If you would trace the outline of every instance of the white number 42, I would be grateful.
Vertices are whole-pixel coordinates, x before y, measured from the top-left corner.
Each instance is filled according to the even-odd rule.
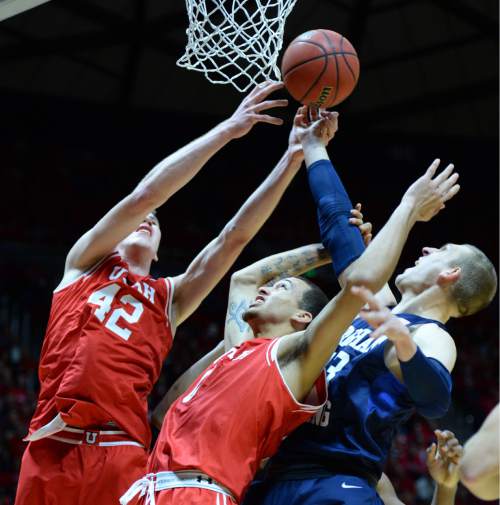
[[[121,297],[120,302],[124,305],[130,305],[134,309],[131,313],[122,308],[116,308],[112,311],[112,304],[116,294],[120,290],[120,285],[116,284],[112,284],[92,293],[89,298],[88,302],[97,306],[94,313],[100,322],[103,322],[105,327],[123,339],[128,341],[132,331],[117,324],[120,318],[131,324],[138,322],[144,310],[142,303],[132,296],[128,294]],[[104,322],[110,311],[111,313],[104,324]]]

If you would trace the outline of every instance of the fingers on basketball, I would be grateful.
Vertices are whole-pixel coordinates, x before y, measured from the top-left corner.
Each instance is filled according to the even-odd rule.
[[[298,109],[294,119],[294,124],[295,126],[306,127],[307,125],[307,106],[302,106],[298,108]]]

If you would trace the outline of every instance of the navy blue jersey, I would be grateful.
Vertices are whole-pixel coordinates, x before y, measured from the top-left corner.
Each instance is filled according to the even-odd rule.
[[[269,466],[271,473],[290,478],[299,469],[307,475],[320,475],[320,468],[351,468],[358,473],[367,474],[377,480],[380,476],[397,427],[411,416],[414,410],[414,405],[405,385],[398,381],[387,368],[384,361],[385,337],[374,340],[370,338],[371,328],[362,318],[356,318],[342,337],[335,352],[326,366],[329,398],[322,411],[286,438]],[[396,314],[409,326],[433,323],[443,327],[441,323],[410,314]]]

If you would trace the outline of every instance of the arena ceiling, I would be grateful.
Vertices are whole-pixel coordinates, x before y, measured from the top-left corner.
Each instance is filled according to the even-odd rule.
[[[339,108],[351,124],[365,131],[491,138],[498,136],[498,1],[491,0],[299,0],[286,25],[285,44],[302,32],[312,28],[330,28],[347,36],[357,49],[361,60],[361,75],[358,87],[352,97]],[[126,110],[189,111],[195,114],[220,115],[229,113],[241,97],[232,87],[211,85],[201,74],[176,67],[175,62],[183,53],[187,23],[184,0],[54,0],[0,23],[0,89],[4,98],[49,100],[57,96],[79,102],[117,106]]]

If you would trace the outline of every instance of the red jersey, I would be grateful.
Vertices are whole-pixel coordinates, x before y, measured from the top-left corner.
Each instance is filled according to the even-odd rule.
[[[239,502],[259,467],[261,460],[274,454],[285,436],[321,409],[326,399],[326,380],[323,372],[307,399],[313,404],[303,404],[296,401],[283,379],[278,364],[277,351],[280,339],[271,340],[259,338],[248,341],[226,353],[213,363],[173,405],[167,412],[155,447],[148,464],[148,473],[194,469],[203,472],[230,490]]]
[[[147,416],[147,397],[159,376],[162,364],[172,344],[172,333],[169,314],[172,300],[173,288],[170,279],[155,279],[150,276],[137,276],[128,271],[128,266],[117,254],[113,254],[70,284],[54,292],[50,316],[40,359],[39,376],[41,387],[38,404],[30,425],[30,434],[49,422],[59,413],[68,425],[80,427],[104,426],[113,423],[147,448],[151,437]]]

